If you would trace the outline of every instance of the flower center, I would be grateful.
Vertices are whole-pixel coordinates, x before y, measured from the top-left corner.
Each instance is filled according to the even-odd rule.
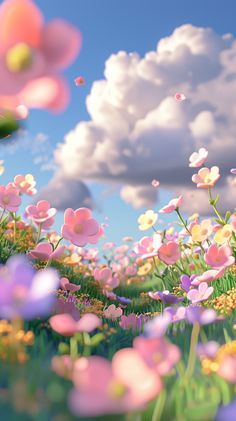
[[[77,234],[82,234],[83,232],[83,225],[81,224],[76,224],[74,228],[74,232]]]
[[[33,56],[32,51],[28,45],[24,43],[18,43],[8,50],[8,51],[5,58],[6,58],[6,63],[8,70],[12,72],[13,73],[17,73],[22,71],[27,70],[31,67],[33,59]]]
[[[127,388],[121,383],[117,381],[113,381],[109,384],[108,389],[108,393],[113,399],[117,399],[122,398],[125,394],[127,390]]]

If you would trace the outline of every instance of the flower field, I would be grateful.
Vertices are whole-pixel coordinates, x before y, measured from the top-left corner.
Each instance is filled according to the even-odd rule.
[[[193,188],[203,191],[211,208],[208,216],[195,213],[187,217],[183,209],[187,199],[184,194],[173,198],[163,206],[146,209],[137,219],[139,238],[133,238],[128,231],[119,244],[110,241],[106,234],[106,224],[98,221],[90,207],[66,208],[63,213],[64,219],[59,229],[54,229],[60,211],[46,198],[37,199],[37,177],[31,174],[16,174],[8,184],[0,184],[0,412],[2,420],[69,421],[77,420],[101,421],[234,421],[236,414],[236,208],[221,212],[221,204],[225,199],[214,191],[221,179],[221,169],[216,161],[212,167],[207,164],[211,157],[207,147],[201,147],[190,155],[186,165]],[[61,75],[62,70],[69,66],[78,53],[81,45],[81,36],[77,28],[63,20],[53,20],[46,24],[40,11],[32,0],[5,0],[0,6],[0,136],[2,142],[10,141],[26,119],[32,107],[61,112],[67,105],[70,97],[67,83]],[[186,99],[184,94],[176,92],[174,100],[180,103]],[[228,175],[235,186],[236,169],[232,167]],[[160,222],[166,215],[172,217],[172,223],[165,226]],[[7,172],[7,164],[0,160],[0,176]],[[86,83],[81,75],[75,79],[76,88]],[[152,189],[159,189],[160,182],[154,179],[149,182]],[[31,203],[24,207],[25,198],[31,199]]]

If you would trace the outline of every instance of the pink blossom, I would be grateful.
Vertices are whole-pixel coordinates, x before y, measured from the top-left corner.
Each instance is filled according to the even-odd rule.
[[[75,388],[70,394],[69,399],[69,406],[74,415],[79,416],[96,416],[115,413],[119,414],[133,411],[141,409],[159,393],[162,387],[160,377],[148,367],[140,355],[138,351],[132,348],[126,348],[118,351],[114,356],[111,362],[102,357],[94,356],[87,358],[81,358],[76,361],[73,373],[73,380]]]
[[[103,249],[106,250],[108,250],[113,248],[117,245],[113,242],[107,242],[103,245]]]
[[[76,86],[83,86],[85,84],[85,80],[83,76],[80,76],[76,77],[74,81]]]
[[[97,281],[102,289],[111,290],[119,285],[119,280],[117,276],[113,276],[112,270],[108,267],[104,267],[100,269],[98,268],[96,268],[93,272],[94,279]]]
[[[180,259],[181,255],[180,250],[179,252],[178,244],[174,241],[170,241],[166,243],[161,245],[158,252],[159,259],[168,265],[172,265],[177,262],[176,261]]]
[[[183,93],[177,92],[174,97],[176,101],[180,102],[185,100],[186,98],[186,97]]]
[[[157,255],[159,249],[162,243],[162,238],[160,234],[154,234],[154,236],[152,237],[144,237],[135,245],[134,250],[137,254],[143,256],[141,257],[145,258],[151,257]]]
[[[194,304],[208,299],[212,294],[214,290],[214,288],[212,287],[208,287],[208,283],[206,282],[201,282],[198,287],[198,289],[191,289],[187,294],[187,298]]]
[[[10,212],[17,212],[21,203],[21,198],[20,198],[18,190],[14,187],[9,185],[10,186],[5,186],[1,185],[0,188],[0,207]]]
[[[36,183],[33,176],[30,174],[26,174],[25,176],[21,175],[18,175],[14,177],[14,181],[13,185],[18,189],[21,194],[26,194],[30,196],[31,196],[37,193],[37,191],[35,188]]]
[[[220,177],[219,169],[217,166],[213,166],[211,169],[204,167],[199,170],[198,173],[193,175],[192,177],[192,181],[197,184],[198,189],[199,188],[211,188],[213,187]]]
[[[42,224],[49,220],[53,221],[52,220],[56,213],[57,212],[55,208],[51,208],[50,206],[51,206],[49,202],[45,200],[41,200],[35,205],[30,205],[26,207],[26,212],[25,210],[26,217],[34,222],[38,225]]]
[[[114,304],[111,304],[111,305],[107,307],[108,308],[103,311],[105,317],[111,319],[116,319],[122,316],[123,312],[121,308],[120,307],[116,307]]]
[[[197,275],[191,283],[192,285],[197,286],[202,282],[206,282],[208,283],[220,278],[224,275],[225,269],[224,267],[219,269],[214,269],[206,271],[201,275]]]
[[[151,183],[151,185],[155,188],[159,187],[160,183],[158,180],[154,179],[153,179]]]
[[[204,148],[200,148],[198,152],[193,152],[189,159],[189,167],[193,167],[195,168],[199,167],[204,164],[204,163],[206,160],[208,155],[208,151]]]
[[[235,259],[232,255],[232,251],[231,248],[227,245],[223,245],[219,247],[217,245],[213,244],[208,248],[208,249],[204,256],[204,259],[206,263],[214,269],[218,269],[224,267],[224,268],[230,266],[235,263]]]
[[[10,109],[14,111],[18,105],[22,105],[30,107],[48,108],[55,111],[59,111],[64,109],[68,102],[69,94],[68,86],[64,80],[58,73],[72,62],[78,53],[81,45],[81,37],[79,31],[73,26],[63,20],[57,19],[45,24],[41,13],[37,6],[30,0],[5,0],[0,7],[0,88],[1,94],[5,97],[0,97],[0,103],[2,102]]]
[[[171,213],[181,206],[183,202],[183,196],[178,196],[180,197],[170,200],[170,202],[168,204],[159,210],[159,213]]]
[[[60,280],[60,287],[64,290],[71,292],[75,292],[79,290],[80,290],[81,286],[79,285],[73,284],[75,283],[70,283],[69,279],[65,277],[62,277]]]
[[[62,227],[61,232],[62,237],[68,240],[73,244],[77,246],[83,247],[88,243],[93,244],[98,241],[99,226],[96,220],[92,218],[92,213],[90,209],[86,208],[80,208],[74,211],[72,208],[67,208],[64,214],[64,223]]]
[[[101,325],[101,320],[94,314],[87,313],[84,315],[77,321],[69,314],[60,314],[53,316],[48,320],[53,330],[60,334],[64,336],[72,336],[78,332],[87,332],[89,333]]]
[[[51,244],[47,242],[42,242],[38,244],[34,247],[36,248],[29,251],[29,255],[34,259],[38,259],[44,261],[52,260],[56,260],[60,258],[62,255],[64,251],[64,247],[63,246],[59,246],[56,250],[54,250],[52,244]]]
[[[161,376],[163,376],[169,373],[173,367],[180,359],[181,354],[179,349],[177,346],[170,343],[163,338],[146,338],[141,336],[135,338],[133,344],[134,349],[138,351],[146,363],[150,368],[154,370]]]

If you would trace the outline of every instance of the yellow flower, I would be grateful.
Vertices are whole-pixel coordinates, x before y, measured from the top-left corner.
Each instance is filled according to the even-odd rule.
[[[232,226],[229,224],[227,224],[225,225],[217,231],[214,237],[214,239],[218,244],[222,244],[229,241],[232,235]]]
[[[213,229],[210,218],[206,220],[204,220],[199,224],[194,225],[191,230],[192,238],[193,241],[196,242],[202,242],[206,240],[211,234]]]
[[[3,174],[5,169],[4,166],[4,161],[2,160],[0,160],[0,175],[2,175]]]
[[[157,213],[156,213],[152,210],[147,210],[145,213],[140,215],[138,219],[139,227],[140,230],[143,231],[150,229],[156,222],[158,217]]]
[[[152,264],[149,262],[146,263],[140,267],[139,266],[138,272],[137,272],[139,276],[144,276],[148,274],[152,269]]]
[[[193,221],[199,218],[199,214],[197,213],[195,213],[191,215],[188,219],[189,221]]]

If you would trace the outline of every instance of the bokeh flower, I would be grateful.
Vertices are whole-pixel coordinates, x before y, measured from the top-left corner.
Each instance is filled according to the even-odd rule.
[[[92,213],[90,209],[84,208],[80,208],[74,211],[72,208],[67,208],[64,214],[64,223],[62,227],[61,232],[63,238],[69,240],[73,244],[80,247],[84,246],[88,243],[93,244],[93,241],[98,239],[97,235],[99,231],[99,226],[96,220],[92,217]]]
[[[147,230],[153,227],[155,224],[158,218],[158,215],[152,210],[147,210],[145,213],[140,215],[138,219],[139,227],[140,230],[143,231]]]
[[[210,169],[206,167],[200,169],[196,175],[195,173],[192,177],[192,181],[197,184],[198,189],[199,188],[211,188],[213,187],[220,177],[219,168],[216,166],[214,166]]]

